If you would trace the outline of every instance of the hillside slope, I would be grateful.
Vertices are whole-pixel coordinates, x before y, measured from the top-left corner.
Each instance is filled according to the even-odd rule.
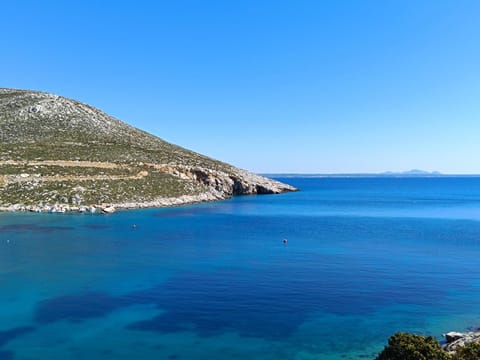
[[[0,210],[62,211],[77,210],[83,211],[112,206],[123,208],[166,206],[186,203],[224,199],[234,195],[255,194],[271,194],[297,190],[292,187],[264,177],[259,176],[169,143],[120,121],[91,106],[56,95],[39,92],[0,88]]]

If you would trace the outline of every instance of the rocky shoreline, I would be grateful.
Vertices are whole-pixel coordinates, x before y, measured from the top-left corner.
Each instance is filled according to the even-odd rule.
[[[442,347],[446,352],[451,353],[455,353],[459,347],[464,347],[470,344],[480,342],[480,329],[476,330],[478,331],[473,331],[464,333],[456,332],[449,332],[442,335],[445,339],[446,343]]]
[[[235,180],[229,177],[214,177],[210,176],[200,181],[209,186],[209,191],[194,195],[184,195],[176,197],[162,197],[150,200],[136,201],[115,202],[98,204],[70,204],[66,203],[46,204],[14,204],[7,206],[0,206],[0,212],[25,212],[48,213],[65,213],[69,212],[84,213],[112,213],[119,209],[157,208],[178,206],[190,204],[223,200],[236,196],[263,194],[278,194],[291,191],[297,191],[299,190],[288,185],[282,184],[273,180],[260,177],[263,181],[250,183],[243,181]]]
[[[227,198],[222,196],[218,193],[216,194],[208,192],[197,195],[184,195],[179,197],[163,198],[159,198],[151,201],[139,202],[114,203],[93,205],[83,205],[79,206],[66,204],[44,205],[45,206],[35,205],[23,205],[17,204],[6,207],[0,207],[0,212],[25,212],[48,213],[112,213],[119,209],[161,208],[164,207],[172,207],[197,203],[223,200]]]
[[[133,209],[177,206],[196,203],[223,200],[234,196],[260,194],[277,194],[299,190],[291,186],[241,169],[232,169],[233,174],[229,174],[223,171],[209,169],[197,166],[186,166],[163,164],[141,163],[136,165],[146,168],[134,177],[142,180],[148,177],[151,170],[171,175],[181,180],[203,185],[207,191],[199,194],[187,194],[175,197],[159,197],[151,199],[147,197],[141,200],[120,202],[116,201],[95,204],[81,203],[82,195],[80,191],[71,198],[71,204],[67,195],[60,198],[66,201],[52,203],[51,199],[45,199],[37,204],[26,204],[18,203],[6,206],[0,206],[0,211],[15,212],[62,213],[70,212],[87,213],[101,213],[108,214],[113,213],[117,209]],[[8,184],[8,179],[12,182],[16,182],[27,188],[26,192],[31,191],[36,187],[32,180],[45,182],[46,181],[61,183],[75,182],[80,185],[82,182],[78,175],[71,175],[67,178],[56,176],[45,177],[38,174],[22,174],[15,177],[8,178],[4,176],[3,185]],[[119,164],[104,162],[74,161],[37,161],[35,162],[25,162],[24,165],[37,166],[60,166],[64,168],[72,167],[110,169],[124,168],[132,164]],[[126,179],[112,176],[106,176],[111,180],[123,181]],[[7,165],[19,165],[18,161],[3,162]],[[94,179],[91,175],[85,179]],[[78,185],[76,189],[84,189]]]
[[[241,169],[232,168],[231,173],[195,166],[188,166],[146,163],[137,163],[143,170],[133,177],[138,180],[147,179],[151,172],[163,173],[193,184],[198,188],[202,188],[206,191],[195,194],[187,194],[176,196],[151,197],[146,194],[135,200],[127,200],[132,198],[131,194],[123,194],[126,201],[110,200],[95,203],[82,201],[84,197],[82,192],[86,189],[81,185],[85,179],[92,180],[93,176],[70,175],[69,177],[53,176],[46,177],[39,174],[21,174],[17,176],[3,177],[3,187],[10,183],[21,184],[26,194],[35,190],[38,182],[50,182],[64,185],[70,183],[76,184],[76,192],[74,196],[63,195],[55,198],[43,197],[29,204],[16,203],[0,206],[0,211],[15,212],[36,212],[59,213],[71,212],[88,213],[112,213],[117,209],[126,209],[168,207],[203,202],[222,200],[235,196],[261,194],[277,194],[299,190],[291,186]],[[40,161],[35,162],[25,162],[25,165],[34,166],[60,166],[64,168],[80,168],[121,169],[133,164],[118,164],[105,162],[69,161]],[[125,181],[126,177],[102,175],[102,180]],[[8,165],[20,165],[11,161],[4,164]]]

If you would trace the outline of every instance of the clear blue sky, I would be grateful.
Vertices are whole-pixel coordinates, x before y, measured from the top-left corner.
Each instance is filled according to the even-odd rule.
[[[2,2],[0,13],[0,87],[26,88],[51,92],[87,102],[120,119],[169,141],[256,172],[299,172],[318,173],[400,171],[415,168],[452,173],[480,173],[480,1],[405,0],[351,1],[294,0],[290,1],[233,0],[105,1],[16,1]]]

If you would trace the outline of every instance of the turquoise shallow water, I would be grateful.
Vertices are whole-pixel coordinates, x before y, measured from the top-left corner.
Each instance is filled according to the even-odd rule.
[[[271,196],[242,197],[222,202],[167,209],[154,209],[119,212],[113,215],[0,214],[0,359],[373,359],[391,334],[398,330],[419,332],[436,336],[451,330],[462,330],[480,325],[480,272],[478,265],[480,250],[480,178],[293,178],[285,180],[300,187],[302,192]]]

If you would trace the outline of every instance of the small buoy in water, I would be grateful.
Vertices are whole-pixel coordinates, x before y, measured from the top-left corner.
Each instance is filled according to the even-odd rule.
[[[283,239],[283,244],[287,244],[288,240],[287,239]]]
[[[137,227],[136,223],[135,225],[134,223],[132,226],[133,229],[136,229]]]

